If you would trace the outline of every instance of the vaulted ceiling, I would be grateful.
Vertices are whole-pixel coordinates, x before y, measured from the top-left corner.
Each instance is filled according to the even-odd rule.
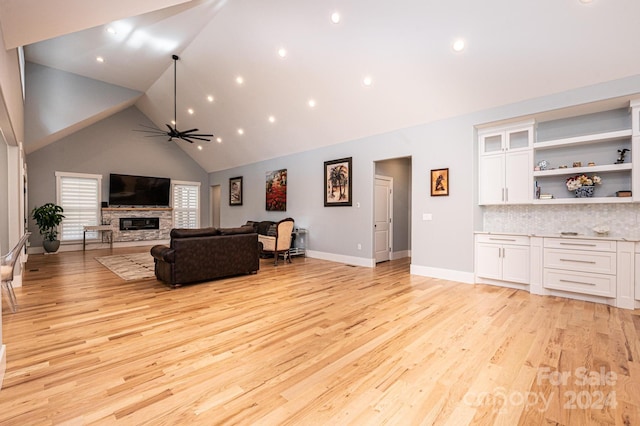
[[[640,60],[636,50],[640,37],[640,2],[636,0],[538,0],[529,2],[508,0],[401,0],[394,2],[379,0],[190,0],[0,0],[0,22],[7,47],[25,46],[26,61],[34,66],[34,87],[56,84],[56,79],[77,81],[73,101],[55,106],[60,117],[45,126],[46,106],[27,111],[25,151],[29,152],[134,104],[162,130],[173,117],[173,54],[178,54],[177,127],[216,134],[214,140],[200,144],[159,138],[158,143],[177,143],[208,172],[338,143],[536,97],[639,74]],[[458,40],[464,40],[464,50],[457,52],[451,46]],[[101,102],[95,93],[110,93]],[[338,23],[331,21],[335,12],[341,15]]]

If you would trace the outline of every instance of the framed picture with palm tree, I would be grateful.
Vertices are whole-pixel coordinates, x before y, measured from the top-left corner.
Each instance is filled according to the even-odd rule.
[[[324,162],[324,207],[341,206],[352,206],[352,157],[351,157]]]

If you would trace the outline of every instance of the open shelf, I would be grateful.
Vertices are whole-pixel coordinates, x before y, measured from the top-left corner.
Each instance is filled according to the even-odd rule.
[[[632,163],[625,163],[621,164],[615,164],[595,166],[560,168],[551,170],[533,171],[533,177],[555,176],[564,175],[572,175],[589,174],[607,172],[614,172],[619,171],[632,170]]]
[[[534,150],[540,150],[551,149],[569,145],[576,146],[596,143],[611,142],[611,141],[627,139],[632,136],[632,129],[624,129],[626,130],[621,130],[588,135],[566,138],[534,143]]]

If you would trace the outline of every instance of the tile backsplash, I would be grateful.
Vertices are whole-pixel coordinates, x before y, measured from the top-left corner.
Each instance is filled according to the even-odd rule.
[[[632,237],[640,235],[640,204],[631,203],[627,204],[593,204],[539,205],[521,205],[483,206],[483,232],[498,232],[536,234],[540,235],[555,234],[562,232],[576,232],[582,235],[595,235],[593,227],[604,225],[609,227],[611,236]]]

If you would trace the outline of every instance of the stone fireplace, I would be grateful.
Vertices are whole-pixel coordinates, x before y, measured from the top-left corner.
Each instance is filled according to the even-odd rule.
[[[170,231],[172,227],[172,208],[138,208],[134,207],[128,208],[119,207],[117,208],[102,208],[102,224],[110,224],[113,235],[114,242],[130,242],[141,241],[168,240],[170,237]]]

